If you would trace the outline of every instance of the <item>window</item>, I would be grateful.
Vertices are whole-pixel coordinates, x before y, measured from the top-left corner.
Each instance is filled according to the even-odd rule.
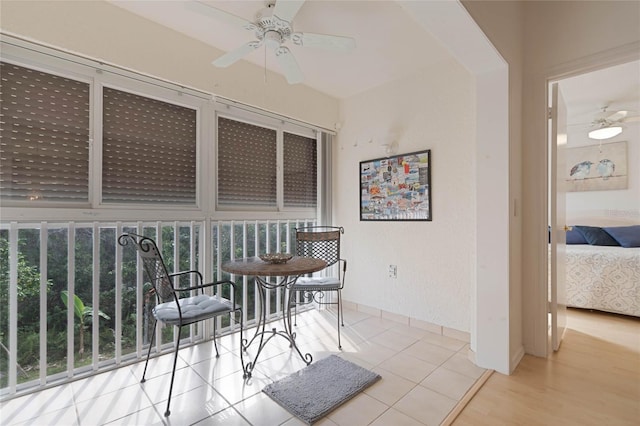
[[[270,128],[218,116],[218,205],[224,208],[252,207],[274,209],[286,209],[315,208],[317,204],[317,144],[316,139],[286,132],[281,129]],[[281,190],[283,200],[279,205],[278,194]],[[283,176],[279,177],[278,169],[283,169]],[[282,152],[279,159],[278,152]]]
[[[104,202],[196,204],[196,137],[197,131],[196,110],[105,87],[103,91],[103,139],[102,198]]]
[[[90,84],[4,62],[0,62],[0,190],[2,199],[20,201],[30,200],[89,202],[89,162]]]
[[[277,190],[276,179],[276,131],[274,130],[229,119],[218,117],[218,201],[220,205],[250,205],[275,207]]]
[[[18,40],[3,41],[0,62],[0,200],[9,215],[22,215],[24,208],[59,208],[64,216],[67,209],[117,209],[127,216],[137,217],[142,209],[154,209],[164,217],[172,217],[175,213],[166,207],[176,207],[190,218],[207,216],[230,217],[226,212],[247,212],[246,217],[256,217],[255,211],[268,218],[275,211],[278,218],[315,217],[321,196],[320,188],[330,188],[319,176],[327,174],[318,162],[328,159],[323,147],[322,156],[317,150],[326,145],[323,133],[304,123],[231,101],[215,99],[209,94],[64,52]],[[216,116],[213,125],[201,118]],[[37,216],[35,209],[28,214]]]
[[[92,183],[90,178],[94,165],[90,158],[90,142],[92,135],[90,118],[94,110],[102,104],[102,128],[95,128],[96,133],[102,132],[102,152],[93,154],[95,161],[102,159],[102,199],[95,201],[106,203],[167,204],[196,206],[196,170],[197,108],[181,106],[104,86],[102,99],[91,99],[92,84],[5,62],[0,62],[0,188],[2,201],[35,202],[39,205],[54,202],[87,204],[91,201]]]
[[[316,207],[317,203],[317,145],[315,139],[304,137],[284,132],[284,207]]]

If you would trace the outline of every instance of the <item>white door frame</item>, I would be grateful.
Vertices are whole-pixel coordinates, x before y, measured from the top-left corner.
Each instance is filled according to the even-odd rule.
[[[561,64],[549,70],[545,76],[545,105],[548,105],[548,87],[552,82],[622,64],[634,61],[640,60],[640,43],[633,43],[595,54],[573,61]],[[538,309],[533,319],[536,332],[534,354],[542,356],[553,352],[548,338],[548,316],[547,309]],[[537,250],[545,261],[540,263],[539,276],[547,277],[549,265],[548,256],[548,244],[545,239],[544,244],[538,245]],[[548,291],[548,281],[544,279],[544,286],[538,286],[535,300],[545,300],[545,308]],[[549,182],[546,182],[545,189],[548,197],[544,197],[546,206],[540,213],[546,215],[549,210],[549,197],[557,195],[549,193]],[[548,180],[550,166],[548,160],[545,165],[544,177]],[[548,223],[548,218],[544,217],[539,223]],[[545,143],[545,150],[549,149],[549,144]],[[549,159],[549,151],[545,157]]]

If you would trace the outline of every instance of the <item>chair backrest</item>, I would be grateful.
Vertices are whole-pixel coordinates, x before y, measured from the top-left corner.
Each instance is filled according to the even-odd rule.
[[[161,254],[154,240],[148,237],[130,233],[126,233],[121,235],[118,239],[119,245],[125,246],[131,243],[136,249],[142,261],[145,274],[153,287],[160,303],[171,301],[175,301],[177,297],[173,290],[173,284]]]
[[[327,262],[327,267],[332,266],[340,260],[340,236],[344,232],[344,228],[340,227],[314,226],[310,227],[296,228],[296,255],[300,256],[318,258]]]

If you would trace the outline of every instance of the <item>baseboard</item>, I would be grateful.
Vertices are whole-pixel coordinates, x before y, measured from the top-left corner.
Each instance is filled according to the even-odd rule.
[[[450,337],[462,341],[466,343],[470,343],[470,333],[450,328],[440,325],[397,314],[349,301],[343,300],[343,307],[346,309],[350,309],[368,314],[369,315],[382,318],[387,319],[404,324],[440,335]]]
[[[467,358],[475,365],[477,365],[476,358],[476,352],[469,348],[467,352]]]
[[[523,346],[520,346],[517,351],[511,358],[509,373],[510,374],[512,374],[515,369],[518,365],[524,356],[525,355],[525,351]]]

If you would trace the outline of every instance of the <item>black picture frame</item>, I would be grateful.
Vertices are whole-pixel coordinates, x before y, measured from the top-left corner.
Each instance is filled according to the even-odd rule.
[[[432,164],[431,149],[359,162],[360,190],[360,221],[432,221],[431,182],[431,170]]]

